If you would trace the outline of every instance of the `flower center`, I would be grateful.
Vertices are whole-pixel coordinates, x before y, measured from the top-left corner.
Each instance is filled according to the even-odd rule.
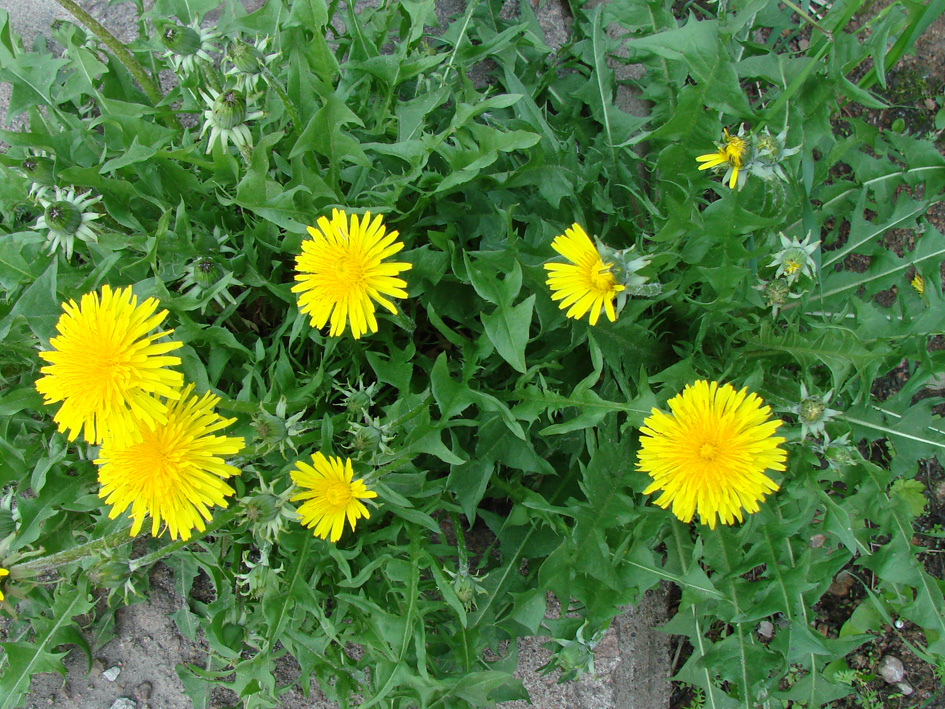
[[[361,260],[353,257],[351,254],[345,253],[340,256],[335,263],[335,275],[341,285],[348,288],[352,288],[361,287],[364,281],[364,267]]]
[[[328,485],[325,491],[325,496],[329,505],[337,509],[345,509],[352,498],[351,487],[348,483],[341,481],[331,481]]]
[[[588,268],[588,282],[589,288],[601,292],[611,292],[614,288],[615,280],[611,271],[612,264],[605,264],[599,259]]]
[[[715,460],[718,454],[718,446],[710,442],[702,444],[699,449],[699,458],[706,462],[711,462]]]

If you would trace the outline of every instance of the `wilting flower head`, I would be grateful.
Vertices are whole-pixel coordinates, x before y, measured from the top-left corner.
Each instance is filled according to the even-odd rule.
[[[334,457],[326,458],[322,453],[318,452],[312,456],[312,465],[298,461],[296,470],[291,471],[291,478],[302,491],[291,497],[291,501],[305,500],[298,510],[299,521],[305,526],[314,529],[314,535],[335,542],[341,537],[346,517],[353,532],[358,518],[368,519],[370,515],[366,507],[359,500],[377,497],[377,493],[368,489],[362,479],[354,480],[351,460]]]
[[[797,415],[802,427],[801,440],[805,439],[808,434],[817,436],[823,433],[825,423],[841,412],[827,407],[833,397],[833,389],[821,396],[809,394],[805,383],[801,381],[800,390],[800,402],[791,410]]]
[[[575,222],[564,234],[556,236],[551,247],[570,263],[548,263],[543,266],[549,273],[546,283],[552,290],[552,300],[560,301],[559,310],[567,309],[566,317],[579,319],[589,312],[589,323],[596,326],[601,312],[605,311],[610,322],[617,320],[613,301],[621,291],[625,290],[625,286],[617,283],[612,271],[613,263],[604,263],[598,250],[580,225]]]
[[[204,29],[200,27],[199,20],[195,20],[188,25],[179,25],[175,23],[167,23],[159,28],[161,44],[166,48],[168,57],[174,66],[175,71],[187,74],[193,73],[201,61],[209,64],[213,61],[209,53],[216,50],[214,40],[218,38],[219,34],[210,29]]]
[[[810,243],[811,233],[809,231],[802,243],[795,238],[788,238],[781,232],[779,236],[782,248],[774,257],[768,267],[778,266],[776,277],[784,276],[790,285],[803,276],[812,277],[816,270],[816,264],[812,256],[819,246],[820,240]]]
[[[86,209],[102,200],[101,196],[94,197],[89,193],[77,196],[73,189],[61,189],[56,187],[54,200],[46,199],[43,192],[38,193],[38,201],[44,208],[44,214],[39,217],[33,229],[48,229],[46,244],[51,254],[62,247],[68,260],[72,258],[75,238],[87,242],[97,242],[98,236],[91,222],[100,218],[101,214]]]
[[[73,299],[63,305],[63,313],[57,323],[58,336],[51,339],[51,350],[38,353],[49,364],[40,368],[43,375],[35,384],[47,404],[63,402],[54,419],[60,432],[67,432],[70,441],[75,439],[81,430],[88,443],[100,444],[109,430],[124,431],[132,415],[146,421],[161,422],[165,421],[165,407],[154,396],[177,398],[183,379],[181,374],[166,368],[180,363],[180,358],[166,354],[182,346],[178,341],[155,342],[170,331],[148,334],[162,323],[167,314],[166,309],[156,313],[158,301],[150,297],[139,305],[130,287],[113,291],[107,284],[100,293],[84,294],[78,306]]]
[[[242,150],[251,149],[253,145],[252,135],[246,122],[264,117],[263,111],[248,111],[246,95],[235,89],[226,89],[221,93],[210,87],[208,93],[201,92],[209,107],[204,112],[205,121],[200,137],[210,131],[206,153],[210,153],[216,140],[221,141],[221,149],[225,151],[230,141]]]
[[[751,160],[746,167],[747,171],[765,180],[779,179],[786,182],[788,179],[781,166],[785,158],[792,156],[800,151],[800,145],[790,148],[786,147],[787,130],[786,126],[777,136],[772,136],[766,126],[759,131],[753,132],[749,136]]]
[[[739,131],[739,135],[735,136],[730,135],[727,129],[723,129],[724,138],[723,142],[718,144],[718,152],[697,156],[696,160],[701,163],[698,170],[703,170],[723,166],[727,168],[723,181],[727,181],[730,189],[734,189],[739,180],[739,173],[745,161],[748,145],[742,137],[742,130]],[[742,174],[742,180],[740,186],[744,183],[744,174]]]
[[[2,578],[8,575],[9,575],[9,570],[8,570],[4,568],[0,567],[0,578]],[[0,601],[4,601],[4,596],[1,590],[0,592]]]
[[[672,505],[672,511],[681,521],[690,522],[697,511],[701,522],[714,529],[717,517],[724,525],[743,520],[742,508],[749,513],[757,512],[765,495],[778,489],[778,485],[764,474],[767,469],[785,471],[786,452],[777,446],[786,439],[773,436],[781,421],[768,419],[771,411],[756,394],[747,394],[747,388],[737,392],[731,385],[701,380],[686,387],[682,393],[669,400],[670,415],[654,409],[643,425],[637,468],[651,475],[653,482],[643,493],[648,494],[661,490],[663,494],[654,502],[664,509]]]
[[[330,336],[340,336],[350,320],[352,336],[357,339],[367,332],[377,332],[378,327],[375,315],[375,301],[393,314],[397,314],[396,306],[385,297],[407,298],[406,282],[396,276],[413,267],[410,263],[384,261],[404,248],[397,231],[387,233],[381,216],[377,214],[372,221],[370,211],[360,218],[356,214],[349,217],[343,210],[333,209],[331,220],[321,216],[317,222],[318,228],[307,227],[310,238],[303,241],[301,254],[296,257],[296,283],[291,290],[298,294],[300,312],[310,315],[312,327],[321,328],[331,319]]]
[[[99,466],[100,497],[112,507],[108,518],[113,519],[130,507],[133,520],[131,535],[137,535],[147,515],[152,517],[152,536],[160,536],[162,523],[168,527],[172,539],[190,539],[192,529],[205,530],[205,522],[211,519],[210,506],[228,507],[226,498],[236,492],[223,480],[239,474],[239,470],[224,461],[224,457],[238,453],[244,446],[244,438],[213,435],[218,431],[233,423],[236,419],[224,419],[213,410],[220,398],[208,392],[199,398],[192,394],[193,385],[187,385],[180,394],[180,399],[167,403],[165,422],[155,423],[132,418],[124,437],[106,437],[96,462]]]

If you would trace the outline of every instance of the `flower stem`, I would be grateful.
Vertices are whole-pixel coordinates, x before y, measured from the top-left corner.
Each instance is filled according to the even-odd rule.
[[[162,101],[163,96],[156,84],[126,46],[116,38],[113,34],[73,0],[57,0],[55,1],[82,23],[102,42],[109,48],[135,79],[155,107]],[[167,115],[169,121],[177,129],[181,128],[176,116],[171,113]]]
[[[34,572],[38,575],[92,556],[100,556],[102,551],[118,548],[136,539],[128,533],[132,526],[128,525],[113,533],[52,555],[38,558],[21,564],[17,564],[18,569]]]
[[[295,131],[301,131],[302,129],[300,116],[279,82],[269,69],[264,67],[263,74],[268,85],[277,93],[290,117]]]
[[[180,539],[167,544],[155,551],[142,557],[132,560],[129,565],[132,573],[140,568],[148,566],[159,561],[172,553],[213,533],[231,521],[240,512],[240,507],[235,505],[224,512],[215,516],[202,532],[198,532],[186,540]]]

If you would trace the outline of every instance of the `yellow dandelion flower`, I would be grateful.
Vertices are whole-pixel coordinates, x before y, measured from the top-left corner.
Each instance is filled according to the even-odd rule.
[[[637,467],[651,476],[654,482],[643,492],[649,494],[661,489],[662,495],[654,502],[665,510],[672,503],[672,511],[681,521],[690,522],[697,511],[702,523],[714,529],[717,517],[724,525],[743,521],[742,507],[748,513],[757,512],[765,495],[778,489],[778,485],[764,474],[765,470],[785,471],[786,452],[777,446],[786,439],[773,435],[782,422],[776,419],[768,420],[771,411],[756,394],[748,394],[746,389],[737,392],[731,385],[699,380],[668,402],[671,415],[654,409],[644,423]]]
[[[556,236],[551,247],[571,263],[548,263],[543,266],[549,273],[546,283],[551,289],[553,301],[562,300],[559,309],[568,309],[566,315],[570,318],[579,319],[589,312],[589,324],[595,326],[603,309],[611,323],[617,319],[613,301],[618,293],[624,290],[625,286],[617,284],[611,269],[613,264],[603,262],[598,250],[580,225],[575,222],[564,234]]]
[[[919,295],[924,295],[925,286],[923,277],[917,273],[916,273],[910,284]]]
[[[747,143],[740,137],[730,135],[727,129],[723,129],[724,135],[724,142],[720,144],[718,152],[697,156],[696,160],[701,163],[698,170],[703,170],[725,165],[729,166],[726,175],[729,179],[728,184],[731,190],[735,188],[738,179],[739,171],[743,165],[743,159],[747,150]]]
[[[6,569],[2,567],[0,567],[0,578],[2,578],[9,575],[9,570]],[[1,590],[0,593],[0,601],[4,601],[4,595]]]
[[[406,282],[396,276],[412,267],[411,263],[383,261],[405,247],[397,238],[400,232],[394,231],[387,233],[381,216],[377,215],[372,221],[370,211],[360,218],[352,214],[349,223],[347,213],[334,208],[330,222],[325,216],[317,219],[318,228],[307,227],[311,239],[303,240],[301,253],[296,257],[297,283],[291,288],[298,296],[300,312],[310,315],[313,327],[321,328],[331,319],[330,337],[342,335],[349,320],[353,337],[357,339],[366,332],[377,332],[378,327],[375,315],[375,301],[393,314],[398,313],[395,305],[385,297],[406,298]]]
[[[237,453],[244,448],[244,438],[211,435],[236,421],[223,418],[212,410],[220,398],[208,392],[199,398],[191,395],[194,385],[187,385],[178,399],[167,404],[165,423],[154,423],[133,419],[133,428],[120,438],[108,436],[95,463],[99,465],[100,496],[112,507],[108,518],[114,519],[131,505],[132,537],[139,532],[147,514],[152,517],[151,536],[159,537],[162,523],[170,530],[171,538],[190,539],[192,529],[205,530],[204,522],[211,519],[210,506],[228,507],[226,497],[234,494],[234,489],[223,481],[240,473],[238,469],[224,462],[223,457]]]
[[[296,470],[291,471],[291,477],[295,484],[304,490],[291,497],[291,501],[305,500],[297,512],[300,523],[309,528],[314,528],[314,535],[335,542],[341,537],[346,517],[353,532],[359,518],[369,519],[370,515],[366,507],[359,500],[377,497],[377,493],[368,489],[362,479],[354,480],[351,460],[334,457],[326,458],[322,453],[318,452],[312,456],[312,465],[298,461]]]
[[[57,323],[58,336],[51,339],[52,350],[38,353],[49,364],[40,368],[43,375],[35,384],[47,404],[63,402],[54,418],[60,432],[67,432],[70,442],[82,431],[86,442],[100,444],[110,428],[125,428],[132,416],[159,423],[164,421],[164,407],[156,397],[176,398],[183,381],[181,374],[166,368],[180,363],[180,358],[166,354],[182,346],[178,341],[155,342],[172,331],[148,333],[161,324],[167,314],[166,309],[155,313],[159,302],[151,297],[139,305],[130,288],[113,290],[106,284],[99,293],[84,294],[78,306],[72,299],[62,305],[64,311]]]

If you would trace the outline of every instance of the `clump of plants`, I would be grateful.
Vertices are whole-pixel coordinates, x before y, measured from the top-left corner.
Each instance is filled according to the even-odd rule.
[[[943,238],[924,216],[945,189],[945,161],[930,142],[841,116],[838,103],[882,104],[872,90],[936,14],[934,7],[900,2],[850,25],[862,3],[838,3],[816,18],[791,2],[619,3],[574,7],[571,40],[549,48],[530,3],[470,2],[461,16],[438,21],[433,0],[387,3],[355,12],[353,4],[272,0],[251,14],[234,0],[158,0],[140,14],[140,38],[123,46],[68,0],[77,17],[24,48],[0,10],[0,79],[12,86],[10,116],[24,116],[25,130],[0,132],[9,149],[0,155],[0,452],[0,586],[3,612],[30,630],[3,647],[0,706],[18,706],[34,672],[56,669],[63,643],[91,648],[70,619],[94,610],[100,619],[147,588],[146,571],[163,560],[186,595],[200,574],[212,587],[212,602],[188,605],[175,618],[186,634],[201,632],[211,650],[204,666],[179,669],[197,705],[210,684],[228,688],[247,708],[276,705],[275,660],[291,654],[306,692],[312,681],[342,706],[481,707],[527,696],[513,672],[516,637],[547,633],[565,678],[593,669],[593,646],[621,608],[664,581],[678,586],[682,600],[664,630],[687,638],[692,653],[675,675],[708,707],[816,707],[856,691],[842,658],[901,617],[921,629],[910,645],[922,659],[939,666],[945,651],[943,581],[926,573],[913,529],[926,503],[916,466],[945,447],[937,395],[916,398],[942,369],[941,354],[926,346],[945,326],[939,269]],[[818,633],[813,607],[844,568],[863,581],[866,608],[838,633]],[[623,79],[643,102],[634,114],[616,102],[620,61],[644,66],[640,79]],[[908,369],[903,388],[882,402],[870,393],[872,380],[904,361]],[[912,231],[916,247],[900,257],[882,247],[891,229]],[[544,626],[547,593],[575,615]]]

